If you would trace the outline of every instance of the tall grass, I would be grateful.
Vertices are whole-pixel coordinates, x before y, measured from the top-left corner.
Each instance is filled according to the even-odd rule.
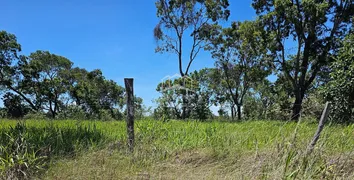
[[[200,168],[207,164],[214,164],[208,168],[232,177],[238,176],[252,179],[257,178],[284,179],[288,178],[292,179],[299,178],[304,179],[342,177],[350,177],[352,152],[354,147],[354,125],[346,126],[334,125],[325,127],[313,154],[308,156],[304,153],[318,125],[307,123],[287,123],[276,121],[254,121],[234,123],[224,122],[213,122],[177,121],[163,122],[151,120],[136,121],[136,147],[133,154],[128,153],[125,144],[126,135],[125,122],[113,121],[109,122],[68,120],[62,121],[47,121],[29,120],[16,125],[16,121],[4,120],[0,122],[1,137],[0,144],[1,148],[0,152],[1,162],[0,166],[2,176],[8,176],[14,173],[18,177],[30,177],[20,173],[35,174],[48,167],[48,160],[57,157],[67,157],[63,160],[55,161],[46,176],[50,179],[55,178],[59,179],[66,178],[84,179],[99,175],[106,174],[105,178],[117,179],[116,175],[126,174],[127,178],[138,171],[146,171],[156,177],[161,174],[169,178],[166,172],[177,172],[176,168],[168,169],[176,166],[176,162],[182,163],[186,167]],[[27,154],[21,160],[11,161],[17,154]],[[16,151],[13,147],[16,141],[18,145],[26,151]],[[172,165],[160,169],[155,165],[160,163]],[[75,161],[70,160],[72,156],[78,157]],[[25,161],[29,165],[22,167]],[[95,151],[85,151],[91,148]],[[211,174],[201,174],[206,175],[214,176]],[[20,170],[19,173],[13,170]],[[119,159],[119,163],[114,160]],[[116,173],[106,173],[110,171]]]
[[[0,131],[0,177],[6,177],[12,179],[25,179],[30,177],[34,174],[37,174],[46,169],[52,157],[57,157],[74,156],[78,153],[84,150],[101,146],[106,140],[103,133],[93,124],[83,125],[79,123],[75,124],[62,122],[58,123],[43,121],[17,121],[2,121]]]

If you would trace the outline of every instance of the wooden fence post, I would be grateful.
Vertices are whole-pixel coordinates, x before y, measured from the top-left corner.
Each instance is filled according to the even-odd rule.
[[[127,126],[128,144],[129,149],[132,153],[134,149],[134,99],[133,82],[133,78],[126,78],[124,79],[126,92],[127,104],[127,120],[126,118]]]
[[[311,154],[317,142],[324,127],[324,125],[328,117],[330,109],[330,103],[328,102],[326,102],[325,107],[322,113],[321,118],[319,122],[318,128],[312,140],[307,149],[307,154]]]

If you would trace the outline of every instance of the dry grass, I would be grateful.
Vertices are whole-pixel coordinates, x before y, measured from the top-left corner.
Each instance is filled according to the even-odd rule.
[[[132,157],[128,154],[123,154],[117,151],[111,152],[108,150],[103,150],[86,155],[70,161],[64,160],[54,166],[46,175],[46,179],[140,179],[232,179],[296,179],[283,174],[285,161],[284,157],[279,157],[273,152],[267,152],[261,153],[256,156],[251,153],[247,154],[230,154],[223,157],[219,157],[209,150],[205,149],[195,150],[182,152],[166,160],[160,161],[142,166],[143,162],[136,162],[142,160],[137,157]],[[349,156],[336,162],[331,162],[329,158],[325,167],[317,167],[320,172],[307,172],[297,179],[351,179],[354,177],[354,155]],[[290,165],[296,167],[296,161]],[[343,166],[344,168],[338,166]]]

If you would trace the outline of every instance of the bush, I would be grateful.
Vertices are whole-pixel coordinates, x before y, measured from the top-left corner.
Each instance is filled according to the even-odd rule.
[[[116,120],[120,120],[124,119],[125,116],[124,115],[119,109],[113,109],[112,111],[113,115],[112,113],[112,118],[114,118]]]
[[[336,122],[343,123],[354,122],[354,47],[354,34],[351,34],[344,40],[343,44],[344,46],[340,50],[335,62],[331,66],[332,71],[330,74],[331,81],[326,85],[324,89],[324,93],[327,99],[332,102],[331,115],[331,119]]]
[[[115,119],[112,117],[112,113],[107,110],[100,110],[99,113],[99,120],[106,121],[111,121]]]
[[[0,108],[0,118],[6,118],[6,110],[4,108]]]
[[[46,115],[44,113],[40,112],[33,112],[33,111],[29,113],[24,116],[23,119],[30,119],[43,120],[48,119]]]
[[[304,99],[302,106],[302,112],[301,117],[304,119],[312,121],[315,120],[319,120],[320,118],[325,105],[324,99],[317,92],[315,93],[310,93],[306,99]]]
[[[87,115],[86,114],[82,108],[78,106],[77,106],[72,105],[68,106],[61,112],[57,115],[57,119],[68,119],[83,120],[87,119]]]

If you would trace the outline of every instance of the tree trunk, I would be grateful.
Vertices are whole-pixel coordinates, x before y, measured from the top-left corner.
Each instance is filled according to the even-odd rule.
[[[53,102],[49,101],[49,107],[50,105],[49,109],[51,113],[53,119],[55,119],[55,110],[53,110],[52,103]]]
[[[183,94],[182,97],[182,118],[183,120],[187,118],[186,115],[186,103],[187,105],[186,101],[186,97],[185,96],[187,95]]]
[[[234,118],[234,113],[235,115],[234,110],[234,105],[231,105],[231,119],[233,122]]]
[[[237,105],[237,112],[238,120],[240,121],[242,117],[241,116],[241,105]]]
[[[295,121],[298,121],[299,120],[302,108],[302,103],[304,95],[304,93],[299,90],[298,90],[296,91],[295,92],[295,101],[293,105],[292,119],[291,117],[291,119]]]

